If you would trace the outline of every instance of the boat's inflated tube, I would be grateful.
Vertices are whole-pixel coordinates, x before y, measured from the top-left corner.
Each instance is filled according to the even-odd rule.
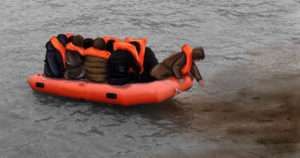
[[[121,86],[116,86],[107,84],[103,84],[95,83],[84,81],[76,81],[72,80],[58,79],[48,78],[41,74],[35,74],[28,77],[28,82],[32,89],[36,91],[55,95],[84,100],[104,103],[116,105],[126,106],[130,106],[144,104],[159,103],[169,99],[175,96],[180,92],[188,90],[192,86],[193,82],[189,76],[185,76],[183,82],[179,82],[176,78],[173,77],[165,80],[156,81],[148,83],[141,83],[129,84]]]

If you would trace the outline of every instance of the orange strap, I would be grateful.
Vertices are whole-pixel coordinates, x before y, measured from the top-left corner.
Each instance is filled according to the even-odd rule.
[[[148,42],[147,38],[136,39],[132,37],[126,37],[125,40],[127,42],[137,42],[139,44],[140,48],[140,52],[138,52],[140,63],[141,61],[141,66],[144,67],[145,54],[147,42]]]
[[[65,48],[57,38],[56,36],[52,36],[50,40],[51,43],[54,47],[60,54],[62,58],[62,60],[65,66],[66,60],[66,54],[65,56],[66,50]]]
[[[101,58],[106,59],[108,59],[110,57],[111,53],[107,51],[97,49],[93,47],[86,49],[84,53],[84,56],[92,56]]]
[[[111,35],[106,35],[102,37],[106,44],[107,44],[108,41],[112,40],[117,41],[121,41],[118,37],[110,36]]]
[[[80,47],[76,46],[71,42],[67,44],[66,49],[67,50],[77,52],[81,55],[83,56],[84,54],[84,49]]]
[[[136,49],[132,44],[126,42],[122,42],[118,41],[120,42],[115,42],[114,45],[114,51],[121,50],[123,50],[130,53],[134,58],[138,64],[140,68],[140,73],[144,72],[143,71],[143,67],[140,60]]]
[[[184,54],[186,58],[186,61],[184,66],[181,71],[183,75],[188,75],[191,70],[192,66],[192,60],[193,62],[192,56],[192,52],[193,48],[188,44],[184,44],[182,47],[182,51]]]

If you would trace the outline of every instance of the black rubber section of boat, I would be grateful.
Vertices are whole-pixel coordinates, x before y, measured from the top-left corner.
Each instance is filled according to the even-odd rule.
[[[45,87],[44,83],[40,82],[37,82],[36,85],[36,87],[40,88],[44,88]]]
[[[113,93],[106,93],[106,97],[110,99],[117,99],[117,94]]]

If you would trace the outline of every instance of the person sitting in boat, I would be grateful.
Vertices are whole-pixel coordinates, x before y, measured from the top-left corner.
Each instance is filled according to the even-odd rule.
[[[129,83],[136,82],[140,73],[142,73],[142,67],[141,63],[139,59],[138,53],[134,45],[131,44],[127,42],[121,41],[116,41],[114,42],[113,43],[113,52],[112,52],[110,57],[107,62],[107,80],[109,84],[116,85],[123,85],[127,83]]]
[[[84,51],[83,44],[84,38],[80,35],[75,35],[74,37],[73,35],[72,41],[67,44],[66,47],[66,68],[64,76],[66,79],[70,79],[75,80],[83,79],[85,75],[85,72],[83,66],[83,59]]]
[[[107,35],[106,35],[102,37],[103,41],[104,39],[105,45],[106,50],[112,53],[114,52],[113,47],[114,42],[121,41],[118,37]]]
[[[44,75],[47,77],[59,78],[63,78],[65,70],[65,51],[66,53],[65,47],[66,45],[69,41],[72,36],[72,34],[71,33],[67,33],[65,34],[60,34],[56,36],[52,36],[50,40],[46,43],[45,48],[46,46],[46,53],[44,67]]]
[[[139,75],[138,80],[138,82],[150,82],[156,80],[155,78],[150,75],[151,71],[158,63],[158,61],[154,53],[151,48],[147,46],[147,42],[148,42],[147,38],[142,38],[138,39],[130,37],[128,37],[124,39],[126,40],[124,41],[128,42],[136,47],[137,52],[143,68],[143,72]]]
[[[180,79],[185,75],[190,75],[196,79],[199,82],[200,86],[204,87],[204,81],[195,63],[193,62],[196,61],[203,60],[205,57],[204,49],[201,47],[193,48],[187,44],[186,44],[182,47],[182,51],[178,53],[173,54],[165,59],[159,64],[152,69],[151,74],[154,77],[159,80],[168,78],[169,77],[174,76],[179,79]]]
[[[90,81],[101,83],[105,83],[107,82],[106,77],[107,79],[107,61],[111,54],[110,52],[105,50],[105,41],[101,38],[96,38],[93,42],[93,46],[85,50],[84,57],[85,55],[84,68],[86,72],[86,79]]]

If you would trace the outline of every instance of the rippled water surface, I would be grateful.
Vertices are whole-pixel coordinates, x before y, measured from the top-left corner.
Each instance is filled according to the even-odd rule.
[[[2,0],[0,6],[0,55],[0,69],[2,74],[0,78],[0,157],[26,157],[30,158],[53,157],[87,158],[92,157],[237,157],[300,157],[299,107],[300,33],[300,0],[180,0],[111,0],[107,1],[91,0],[71,0],[67,1],[57,0]],[[161,60],[172,52],[179,50],[181,44],[187,42],[195,46],[203,46],[207,54],[206,60],[198,65],[206,80],[206,88],[202,89],[196,84],[190,91],[160,105],[141,106],[128,109],[55,97],[33,92],[26,83],[26,77],[30,74],[41,71],[45,54],[44,45],[51,35],[67,31],[93,37],[109,34],[123,37],[127,36],[148,37],[151,46]]]

